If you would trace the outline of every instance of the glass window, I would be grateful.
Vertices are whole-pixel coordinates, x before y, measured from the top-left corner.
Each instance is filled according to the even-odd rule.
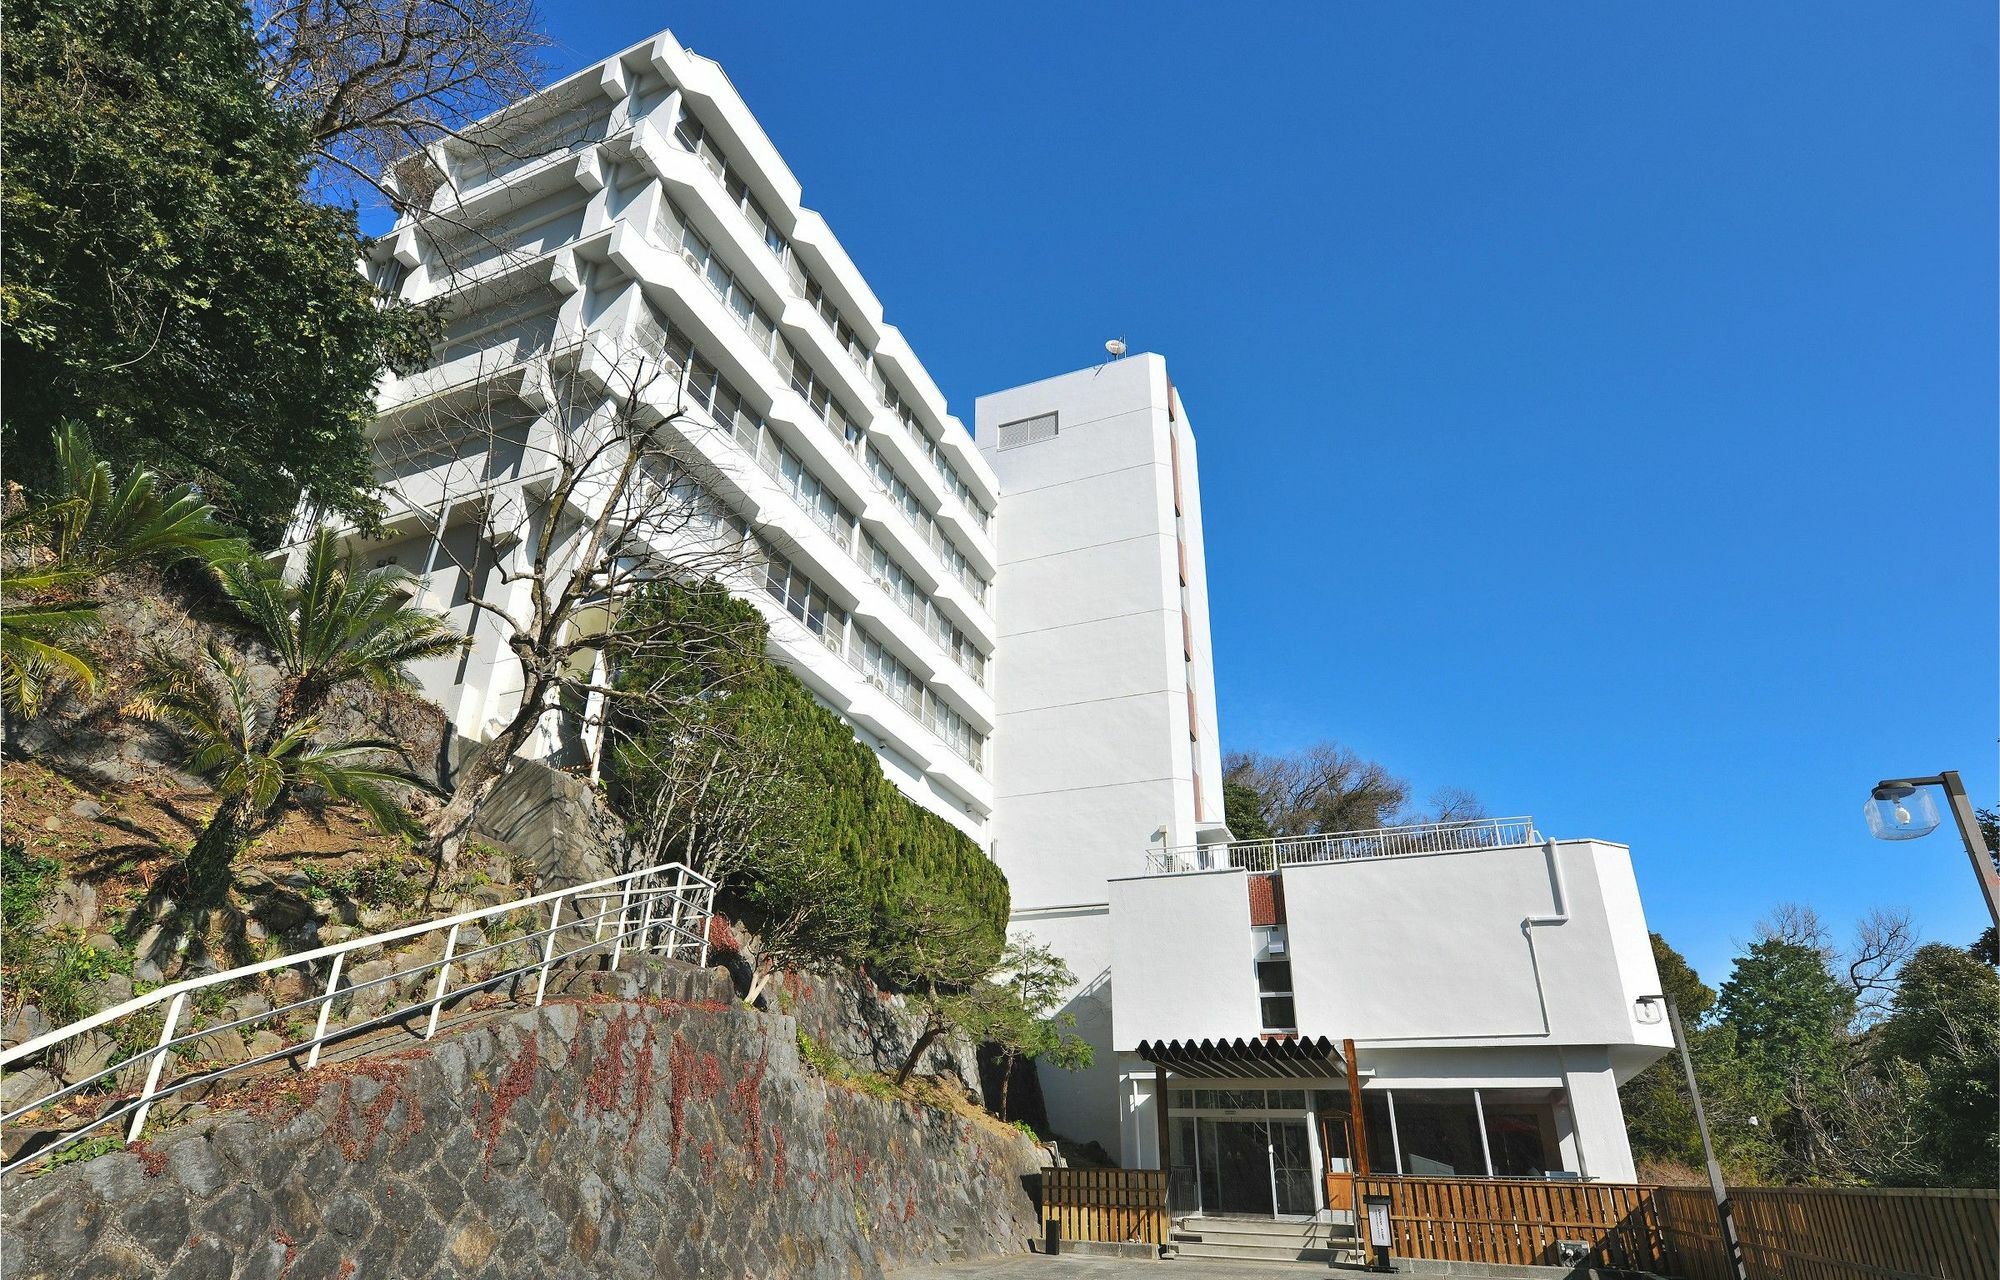
[[[1256,965],[1259,991],[1268,994],[1288,994],[1292,992],[1291,967],[1290,961],[1264,961]]]
[[[1415,1176],[1485,1175],[1487,1171],[1477,1123],[1477,1116],[1470,1092],[1416,1091],[1406,1093],[1399,1090],[1396,1095],[1396,1115],[1404,1173]]]
[[[1499,1176],[1538,1177],[1561,1167],[1560,1158],[1551,1160],[1551,1152],[1556,1150],[1552,1109],[1547,1103],[1510,1101],[1483,1095],[1481,1099],[1485,1115],[1488,1144],[1492,1155],[1494,1173]]]
[[[1282,1089],[1269,1091],[1267,1095],[1267,1106],[1273,1110],[1305,1110],[1306,1102],[1304,1090]]]
[[[1289,1032],[1297,1030],[1295,1003],[1291,996],[1267,996],[1260,999],[1262,1023],[1265,1030]]]

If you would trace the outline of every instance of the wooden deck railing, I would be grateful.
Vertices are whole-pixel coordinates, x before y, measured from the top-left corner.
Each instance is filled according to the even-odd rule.
[[[1665,1271],[1688,1280],[1733,1280],[1710,1193],[1705,1189],[1612,1183],[1365,1176],[1352,1179],[1355,1194],[1391,1196],[1392,1252],[1411,1258],[1524,1265],[1553,1265],[1558,1241],[1583,1241],[1593,1264]],[[1750,1280],[2000,1280],[2000,1191],[1744,1187],[1730,1191]]]
[[[1155,1170],[1044,1168],[1041,1174],[1041,1205],[1044,1224],[1056,1223],[1063,1239],[1146,1244],[1157,1247],[1166,1244],[1170,1223],[1167,1205],[1167,1173]]]

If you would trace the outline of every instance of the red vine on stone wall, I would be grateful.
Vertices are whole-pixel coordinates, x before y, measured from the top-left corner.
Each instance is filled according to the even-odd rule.
[[[520,1054],[509,1066],[492,1093],[490,1105],[484,1118],[477,1123],[475,1131],[484,1146],[483,1166],[486,1180],[490,1181],[492,1157],[507,1115],[515,1103],[527,1095],[532,1088],[538,1073],[537,1033],[531,1030],[524,1040]]]

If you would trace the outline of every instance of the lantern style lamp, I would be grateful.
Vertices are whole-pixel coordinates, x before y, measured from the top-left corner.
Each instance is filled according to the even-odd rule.
[[[1907,840],[1927,835],[1940,824],[1941,817],[1929,790],[1900,782],[1879,785],[1873,789],[1865,808],[1865,816],[1872,835],[1883,840]]]
[[[1995,924],[2000,927],[2000,870],[1984,839],[1977,817],[1958,774],[1952,770],[1933,776],[1883,780],[1874,786],[1864,811],[1872,835],[1885,840],[1907,840],[1927,835],[1941,824],[1939,811],[1930,789],[1943,790]]]

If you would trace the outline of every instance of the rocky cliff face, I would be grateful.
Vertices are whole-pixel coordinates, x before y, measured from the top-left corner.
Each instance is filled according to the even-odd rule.
[[[143,1147],[65,1166],[5,1187],[4,1252],[9,1277],[91,1275],[334,1278],[443,1274],[487,1277],[878,1276],[885,1266],[1020,1250],[1036,1228],[1027,1181],[1040,1162],[1034,1145],[991,1121],[828,1085],[799,1059],[793,1018],[743,1009],[720,972],[654,962],[637,971],[602,976],[598,993],[571,991],[540,1009],[497,1013],[422,1047],[389,1050],[303,1075],[279,1074],[211,1102],[209,1115],[164,1130]]]

